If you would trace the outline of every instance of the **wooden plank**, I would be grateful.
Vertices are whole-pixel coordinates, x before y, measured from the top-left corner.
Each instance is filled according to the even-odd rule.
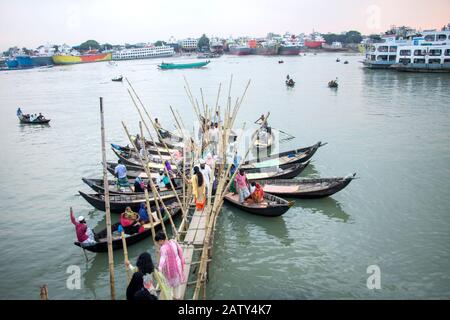
[[[201,216],[202,212],[196,211],[195,211],[193,216],[189,225],[189,228],[184,239],[184,242],[189,244],[193,242],[198,229],[201,218]]]
[[[206,214],[203,214],[200,218],[199,224],[197,230],[194,240],[194,245],[203,245],[205,239],[206,231],[206,226],[207,218]]]
[[[189,277],[194,250],[194,247],[191,245],[182,245],[183,253],[185,259],[185,263],[184,276],[186,280],[186,282],[185,283],[181,285],[180,292],[180,299],[184,299],[185,294]]]

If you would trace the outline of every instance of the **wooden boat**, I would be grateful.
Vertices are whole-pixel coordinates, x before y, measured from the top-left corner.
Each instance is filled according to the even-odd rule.
[[[174,63],[161,63],[158,67],[163,70],[174,69],[181,69],[196,68],[200,68],[205,66],[209,64],[210,63],[209,59],[208,61],[191,63],[178,64]]]
[[[109,194],[136,195],[140,195],[145,193],[143,192],[135,192],[128,188],[118,188],[116,181],[112,180],[108,180],[109,190]],[[96,193],[104,193],[104,188],[103,179],[83,178],[81,180],[94,190]],[[178,178],[174,180],[179,189],[182,185],[182,179]],[[168,191],[171,189],[161,188],[160,191]],[[134,181],[130,181],[130,186],[133,187]],[[147,180],[144,180],[144,183],[147,184]],[[151,191],[148,192],[151,194]]]
[[[92,245],[81,245],[78,241],[74,242],[75,245],[81,247],[86,250],[93,252],[107,252],[108,248],[107,243],[107,232],[106,228],[97,233],[96,232],[97,243]],[[125,240],[127,247],[132,245],[138,242],[151,236],[152,234],[151,227],[152,227],[150,222],[144,225],[145,230],[141,233],[137,233],[125,236]],[[121,249],[123,248],[123,244],[121,236],[117,231],[120,223],[116,223],[111,226],[111,230],[113,234],[112,245],[113,250]],[[181,208],[178,202],[174,201],[164,203],[166,204],[171,216],[173,217],[181,212]],[[156,208],[152,207],[153,227],[158,230],[161,226],[161,222],[156,213]],[[166,212],[162,219],[164,223],[168,221],[169,217]]]
[[[20,123],[25,124],[47,124],[49,123],[51,119],[37,120],[32,121],[24,119],[19,119],[20,121]]]
[[[130,207],[134,211],[138,211],[141,203],[145,203],[146,201],[144,194],[133,195],[111,194],[110,197],[110,207],[111,213],[121,213],[125,211],[126,207]],[[105,202],[103,194],[87,194],[79,190],[79,194],[89,203],[95,208],[101,211],[105,211]],[[168,200],[175,198],[175,194],[171,191],[160,192],[161,197],[163,201]],[[149,194],[150,205],[153,205],[155,201],[152,194]]]
[[[271,130],[263,129],[261,129],[257,131],[252,135],[252,141],[254,140],[256,135],[258,135],[254,143],[254,147],[257,148],[262,149],[266,149],[272,146],[273,142],[274,142],[274,138],[272,133]]]
[[[307,178],[288,180],[261,180],[255,181],[262,186],[264,191],[278,196],[305,199],[310,199],[327,197],[332,195],[345,188],[355,177],[356,173],[345,177],[331,178]]]
[[[30,117],[29,115],[25,115],[21,113],[18,116],[20,123],[25,124],[47,124],[52,120],[50,119],[46,119],[44,118],[40,119],[36,119],[32,121],[30,121]]]
[[[348,64],[349,62],[348,61],[344,61],[344,64]]]
[[[257,215],[269,217],[273,217],[280,216],[287,212],[294,203],[293,201],[288,201],[273,195],[264,192],[264,201],[261,203],[256,203],[252,202],[243,204],[239,203],[239,195],[237,194],[229,193],[224,196],[224,200],[233,206],[238,208],[244,211]]]
[[[148,145],[146,140],[146,148],[147,152],[151,154],[158,155],[158,150],[161,155],[165,156],[169,156],[171,154],[169,153],[174,153],[178,151],[178,149],[167,149],[163,147],[157,147]],[[111,147],[115,149],[120,152],[127,154],[135,154],[134,148],[127,146],[118,145],[118,144],[111,143]]]
[[[290,80],[286,80],[285,82],[286,86],[290,87],[294,87],[295,85],[295,81],[291,79]]]
[[[337,79],[336,80],[332,80],[328,82],[328,87],[333,88],[338,88],[338,84]]]
[[[123,78],[122,76],[119,77],[111,79],[113,82],[122,82]]]
[[[305,162],[309,160],[315,153],[319,147],[326,145],[326,143],[321,143],[320,141],[313,145],[308,147],[291,150],[280,153],[262,157],[258,157],[249,161],[247,161],[241,166],[243,169],[258,168],[280,165],[298,163]]]
[[[302,163],[288,164],[279,166],[259,168],[248,169],[244,170],[249,181],[255,180],[270,179],[292,179],[299,175],[307,166],[309,162]]]
[[[112,149],[113,151],[116,155],[122,162],[123,164],[128,165],[134,166],[142,168],[141,161],[136,157],[132,155],[132,156],[128,158],[122,153],[113,148]],[[152,157],[147,165],[152,172],[157,172],[160,170],[164,170],[164,163],[162,163],[158,155],[157,157]],[[178,167],[174,164],[171,164],[171,166],[175,171]],[[170,156],[162,156],[168,158],[165,160],[170,160]]]
[[[127,178],[130,179],[136,179],[134,178],[140,177],[143,179],[147,179],[148,177],[146,173],[141,166],[139,166],[125,165],[127,169]],[[117,165],[117,163],[111,162],[107,162],[107,169],[113,176],[114,174],[115,168]],[[155,179],[158,177],[158,173],[154,172],[152,172],[152,178]]]

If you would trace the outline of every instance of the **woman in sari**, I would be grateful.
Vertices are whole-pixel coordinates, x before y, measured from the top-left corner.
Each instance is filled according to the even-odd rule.
[[[194,170],[194,174],[193,174],[191,182],[192,182],[193,193],[196,205],[196,209],[199,210],[203,210],[206,202],[206,184],[204,180],[205,180],[198,166],[195,166],[193,170]]]
[[[182,249],[178,243],[174,240],[167,240],[166,236],[163,232],[159,232],[155,237],[155,241],[160,245],[160,259],[158,268],[166,278],[169,285],[173,290],[173,298],[177,300],[182,298],[180,293],[181,285],[186,282],[185,275],[184,276],[185,260],[183,254]]]

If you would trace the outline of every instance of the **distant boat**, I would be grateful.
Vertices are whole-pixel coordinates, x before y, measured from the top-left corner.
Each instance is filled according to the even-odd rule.
[[[183,64],[169,63],[162,63],[159,65],[158,66],[159,68],[164,70],[171,69],[181,69],[196,68],[200,68],[205,66],[209,64],[210,63],[209,59],[208,61],[192,63]]]
[[[46,119],[45,117],[41,115],[32,120],[32,118],[30,114],[23,114],[20,108],[17,111],[17,116],[19,119],[20,123],[25,124],[48,124],[50,121],[50,119]]]
[[[123,78],[123,76],[121,76],[119,77],[113,78],[112,81],[118,82],[122,82]]]

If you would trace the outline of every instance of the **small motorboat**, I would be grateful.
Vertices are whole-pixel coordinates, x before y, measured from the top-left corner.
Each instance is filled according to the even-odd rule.
[[[344,64],[348,64],[349,62],[348,61],[344,61]]]
[[[338,58],[337,57],[336,62],[340,62],[340,59]]]
[[[123,76],[118,76],[120,77],[113,78],[112,81],[117,82],[122,82],[123,78]]]
[[[281,64],[285,62],[283,60],[279,60],[278,63]]]

